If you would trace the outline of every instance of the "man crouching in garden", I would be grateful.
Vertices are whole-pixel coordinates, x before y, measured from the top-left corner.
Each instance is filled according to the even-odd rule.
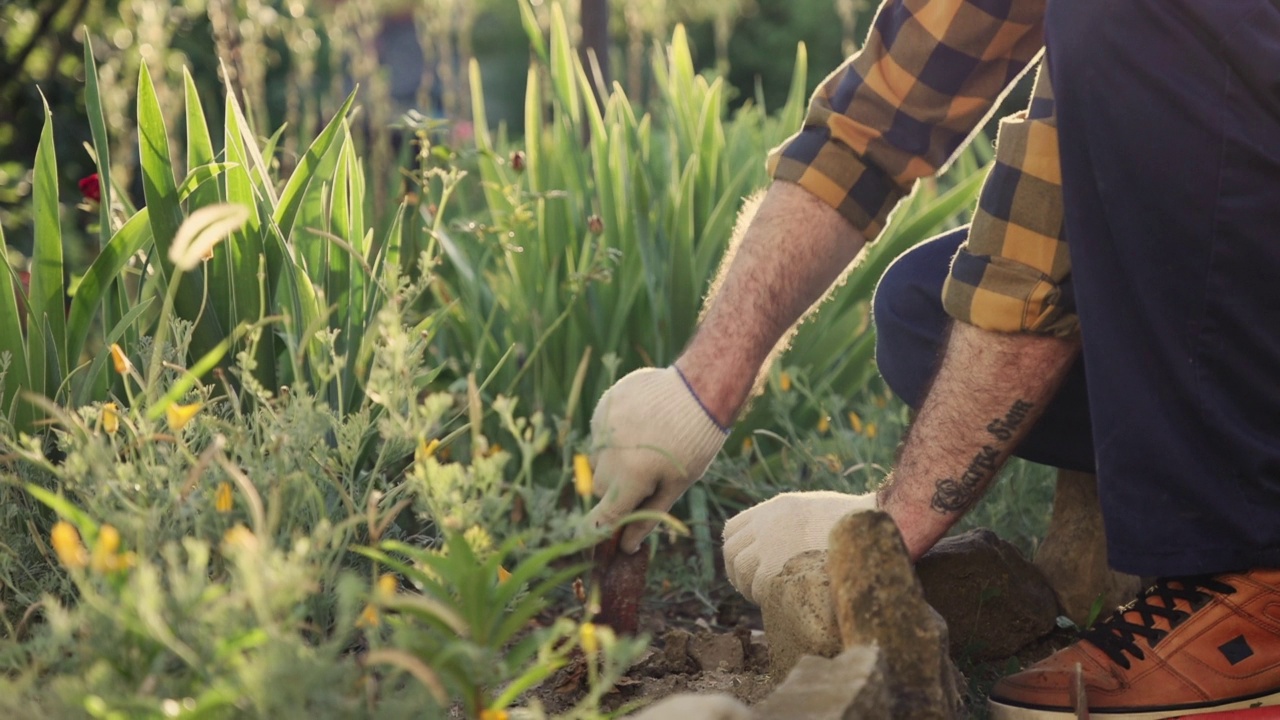
[[[1265,0],[1212,4],[1181,0],[1003,0],[890,0],[881,7],[865,47],[816,91],[804,127],[769,157],[774,183],[721,273],[695,336],[673,367],[634,371],[603,394],[592,421],[600,525],[638,509],[666,510],[706,470],[775,351],[875,236],[917,179],[937,172],[964,145],[1011,83],[1048,47],[1030,109],[1002,123],[994,165],[970,229],[923,244],[891,267],[877,293],[878,363],[888,383],[918,410],[893,471],[876,494],[787,493],[743,512],[725,527],[725,556],[730,579],[750,599],[796,554],[826,547],[829,529],[850,510],[876,507],[892,515],[913,559],[919,558],[975,503],[1011,452],[1097,473],[1111,567],[1158,581],[1068,649],[999,682],[990,697],[997,718],[1075,718],[1070,680],[1080,666],[1092,711],[1113,718],[1153,718],[1280,703],[1280,479],[1280,337],[1272,324],[1280,307],[1280,99],[1280,8]],[[635,552],[652,522],[626,527],[622,547]]]

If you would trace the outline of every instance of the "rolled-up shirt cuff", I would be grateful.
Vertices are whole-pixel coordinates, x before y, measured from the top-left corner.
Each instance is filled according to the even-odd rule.
[[[768,170],[773,179],[797,184],[838,211],[853,227],[861,232],[868,242],[874,240],[884,228],[892,211],[906,193],[883,170],[867,162],[850,147],[832,138],[829,130],[820,126],[808,126],[771,152],[768,159]]]
[[[955,258],[942,290],[943,307],[956,320],[990,331],[1013,333],[1017,332],[1066,337],[1074,336],[1080,329],[1069,290],[1034,268],[1001,256],[974,255],[962,248]]]

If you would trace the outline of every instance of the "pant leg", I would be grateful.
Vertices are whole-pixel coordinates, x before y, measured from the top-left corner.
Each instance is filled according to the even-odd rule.
[[[873,313],[877,335],[876,357],[881,374],[892,390],[913,408],[921,407],[937,367],[945,344],[950,318],[942,307],[941,290],[952,260],[968,232],[966,227],[942,235],[918,245],[902,255],[888,268],[878,284],[873,303]],[[1094,466],[1090,425],[1082,364],[1077,362],[1052,403],[1015,452],[1019,457],[1056,467],[1092,472]]]
[[[1046,41],[1057,99],[1066,220],[1087,374],[1100,493],[1112,566],[1140,575],[1181,575],[1280,565],[1280,239],[1280,6],[1267,0],[1049,0]]]

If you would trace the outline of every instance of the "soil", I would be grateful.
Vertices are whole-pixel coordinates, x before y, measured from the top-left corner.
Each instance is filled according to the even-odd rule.
[[[759,610],[748,603],[726,583],[720,583],[706,596],[676,592],[650,594],[640,605],[640,631],[653,639],[650,648],[602,702],[603,709],[637,708],[676,693],[727,693],[749,706],[764,700],[777,683],[769,673],[768,639],[764,636]],[[997,679],[1043,658],[1074,640],[1074,632],[1061,630],[1025,648],[1014,656],[978,663],[960,657],[955,660],[968,681],[966,702],[972,719],[987,718],[985,702],[987,692]],[[534,694],[549,715],[568,710],[581,698],[586,688],[586,667],[579,659],[557,673]]]
[[[605,698],[601,708],[611,711],[626,707],[637,707],[677,693],[726,693],[749,705],[759,702],[771,692],[775,683],[768,671],[769,658],[759,613],[726,585],[712,593],[719,600],[714,604],[699,596],[670,594],[647,598],[640,606],[639,632],[654,638],[649,649]],[[581,698],[586,689],[586,668],[580,657],[538,689],[535,696],[549,714],[566,711]]]

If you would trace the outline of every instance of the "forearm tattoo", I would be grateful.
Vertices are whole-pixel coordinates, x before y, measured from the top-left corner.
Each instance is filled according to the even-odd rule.
[[[945,478],[937,481],[931,505],[934,510],[942,514],[950,514],[965,511],[976,501],[983,487],[997,469],[1001,449],[994,444],[986,444],[979,450],[959,479]],[[1002,443],[1013,438],[1034,404],[1029,402],[1017,399],[1003,418],[993,419],[986,427],[987,432],[997,441]]]

